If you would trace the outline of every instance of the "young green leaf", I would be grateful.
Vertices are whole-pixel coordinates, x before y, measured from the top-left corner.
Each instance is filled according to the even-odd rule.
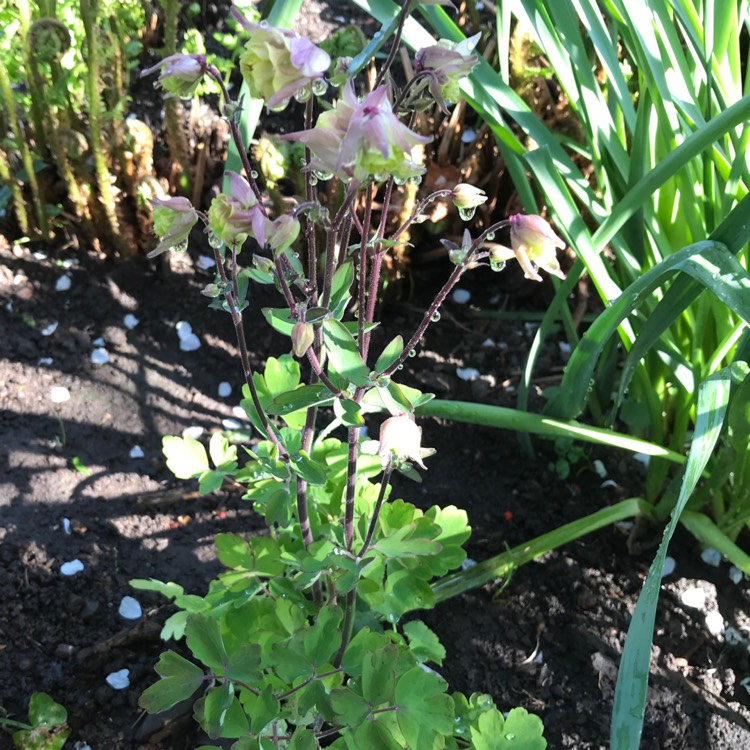
[[[375,363],[375,372],[380,373],[387,369],[399,356],[402,353],[404,345],[403,339],[401,335],[397,335],[385,348]]]
[[[422,622],[418,620],[414,620],[407,623],[403,626],[403,630],[409,642],[409,648],[418,660],[422,662],[433,662],[440,665],[445,657],[446,653],[436,634],[427,626]]]
[[[34,727],[54,727],[64,724],[67,720],[68,715],[65,707],[57,703],[46,693],[39,692],[32,694],[29,704],[29,722]]]
[[[202,684],[204,676],[203,670],[186,659],[172,651],[168,651],[162,654],[155,667],[156,672],[163,678],[144,691],[139,700],[139,705],[150,714],[159,713],[167,710],[173,706],[191,696]]]
[[[198,476],[209,468],[208,458],[204,446],[192,437],[183,438],[175,436],[164,436],[162,440],[163,452],[167,460],[167,466],[178,479],[188,479]]]
[[[369,371],[361,357],[355,340],[342,323],[335,320],[325,320],[322,325],[324,336],[324,347],[333,366],[337,373],[356,385],[362,386],[369,383]]]
[[[223,641],[218,620],[208,616],[193,614],[188,617],[186,631],[186,642],[195,657],[209,668],[225,671],[227,662],[227,655]]]
[[[454,722],[454,707],[452,699],[446,694],[447,683],[437,675],[426,672],[419,667],[414,667],[401,675],[397,683],[395,699],[398,709],[396,713],[399,727],[412,750],[429,750],[434,747],[436,735],[452,733]]]

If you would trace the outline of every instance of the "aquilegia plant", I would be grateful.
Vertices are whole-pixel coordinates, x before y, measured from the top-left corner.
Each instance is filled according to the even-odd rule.
[[[284,137],[305,145],[306,193],[289,214],[271,217],[242,144],[237,125],[240,104],[231,100],[216,69],[200,56],[171,56],[153,68],[166,92],[187,96],[204,75],[222,85],[224,112],[243,160],[244,174],[228,173],[228,190],[216,196],[205,214],[180,197],[155,202],[154,224],[161,241],[154,253],[185,250],[191,229],[202,222],[215,253],[217,276],[202,292],[233,321],[246,381],[242,405],[261,440],[241,449],[247,460],[240,466],[237,446],[215,433],[207,448],[190,438],[164,437],[168,467],[180,478],[198,478],[201,492],[216,490],[228,478],[247,487],[246,497],[265,519],[270,533],[263,536],[218,535],[218,557],[228,570],[213,581],[206,596],[187,595],[178,584],[138,580],[135,587],[163,592],[180,610],[165,623],[164,638],[185,638],[192,661],[168,650],[155,666],[162,679],[143,692],[141,706],[157,713],[193,696],[195,718],[209,737],[235,739],[233,750],[341,748],[478,748],[546,748],[540,719],[518,708],[503,716],[488,695],[448,695],[446,682],[427,663],[439,667],[446,653],[433,632],[416,618],[400,624],[404,614],[434,605],[430,581],[460,566],[466,555],[461,546],[470,533],[465,512],[455,507],[421,510],[390,495],[389,481],[394,470],[417,478],[427,456],[413,413],[429,396],[394,379],[431,324],[437,322],[442,302],[465,271],[485,264],[499,271],[508,259],[517,258],[528,278],[539,279],[538,268],[560,275],[554,249],[562,244],[543,219],[518,215],[496,223],[474,238],[466,229],[461,245],[445,241],[454,269],[406,343],[399,334],[379,353],[370,351],[383,258],[434,200],[451,198],[466,220],[487,199],[481,191],[465,183],[424,196],[397,228],[388,228],[389,205],[399,185],[421,178],[420,151],[430,139],[414,131],[415,113],[431,96],[443,111],[459,77],[476,63],[470,49],[441,42],[419,52],[415,76],[400,90],[387,78],[400,33],[371,90],[365,94],[347,72],[349,59],[332,60],[310,41],[291,32],[241,20],[249,38],[239,64],[251,92],[273,110],[285,109],[291,98],[307,103],[305,128]],[[251,282],[276,286],[281,306],[262,311],[271,327],[291,338],[291,355],[268,359],[263,374],[251,369],[242,317]],[[338,180],[339,204],[323,206],[317,199],[317,182]],[[361,433],[366,411],[383,413],[379,441],[367,440]],[[511,248],[484,242],[508,227]],[[328,77],[338,87],[333,106],[323,103]],[[349,431],[346,442],[330,437],[336,424]],[[373,216],[376,193],[381,196],[380,219]],[[258,248],[248,264],[240,265],[251,246]]]

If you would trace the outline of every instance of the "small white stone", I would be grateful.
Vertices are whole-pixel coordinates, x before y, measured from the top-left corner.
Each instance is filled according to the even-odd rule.
[[[84,741],[76,741],[75,745],[73,746],[73,750],[92,750],[89,744]]]
[[[225,398],[231,395],[232,391],[231,383],[225,381],[221,381],[218,386],[218,393],[219,397]]]
[[[737,567],[732,565],[729,570],[728,574],[730,579],[733,583],[738,584],[743,580],[743,574],[741,570]]]
[[[544,663],[543,654],[544,653],[540,650],[535,656],[533,660],[533,664],[540,665]]]
[[[722,557],[719,551],[712,547],[707,547],[702,551],[701,556],[703,562],[712,567],[720,567]]]
[[[471,297],[471,293],[467,290],[458,288],[453,291],[452,296],[453,301],[457,304],[465,304],[469,301]]]
[[[242,424],[238,421],[230,418],[226,418],[222,420],[222,426],[227,430],[238,430],[242,428]]]
[[[465,571],[476,566],[477,562],[473,559],[468,557],[462,561],[461,565],[461,569]]]
[[[76,258],[67,258],[62,261],[62,266],[66,269],[79,265],[79,260]]]
[[[706,593],[702,587],[691,587],[682,592],[680,599],[682,603],[689,607],[701,610],[705,609]]]
[[[95,347],[99,348],[100,347],[105,347],[106,343],[103,337],[97,337],[96,339],[92,340],[91,344]]]
[[[202,426],[190,426],[183,429],[181,436],[185,438],[189,437],[198,440],[204,434],[205,430]]]
[[[101,365],[109,363],[109,356],[107,350],[100,347],[93,350],[90,356],[92,363]]]
[[[496,345],[494,341],[490,338],[486,338],[482,343],[482,347],[487,348],[495,348]]]
[[[61,564],[60,570],[61,574],[67,576],[71,576],[76,574],[84,570],[84,564],[78,559],[74,559],[74,560]]]
[[[66,517],[62,517],[62,524],[63,530],[66,535],[70,535],[71,533],[71,524],[70,520]]]
[[[184,321],[178,321],[175,327],[178,335],[178,337],[182,338],[188,336],[192,333],[192,326],[188,322]]]
[[[239,405],[237,405],[232,408],[233,415],[239,419],[247,420],[247,415],[244,409]]]
[[[70,276],[66,275],[59,277],[55,285],[55,290],[59,292],[63,292],[67,291],[71,288],[72,282]]]
[[[119,690],[125,689],[130,686],[129,677],[129,669],[122,669],[109,674],[106,678],[106,682],[114,689]]]
[[[137,600],[130,596],[124,596],[121,601],[118,610],[119,615],[125,619],[139,619],[142,615],[142,610],[141,606]]]
[[[203,255],[199,255],[196,265],[199,269],[203,270],[207,270],[215,266],[215,260],[208,256]]]
[[[662,577],[666,577],[672,574],[676,567],[676,562],[674,558],[667,556],[664,561],[662,572]]]
[[[139,325],[140,321],[135,315],[129,313],[129,314],[125,315],[123,319],[123,323],[130,331]]]
[[[24,283],[28,281],[28,278],[22,273],[17,273],[13,278],[13,284],[15,285],[19,285]]]
[[[718,636],[724,633],[725,629],[724,624],[724,619],[720,612],[716,611],[711,611],[706,614],[705,618],[706,626],[710,633],[715,636]]]
[[[740,681],[740,685],[746,690],[746,692],[750,693],[750,677],[745,677]]]
[[[195,351],[201,347],[201,343],[198,337],[195,334],[191,333],[190,334],[180,338],[180,349],[186,352]]]
[[[620,486],[615,481],[611,479],[608,479],[601,483],[601,488],[617,488]]]
[[[566,357],[569,357],[571,353],[571,345],[567,342],[558,342],[558,346],[561,354]]]
[[[56,320],[40,330],[41,335],[46,337],[50,336],[57,330],[58,326],[58,322]]]
[[[135,445],[130,451],[129,454],[130,458],[135,459],[144,458],[144,451],[139,445]]]
[[[461,139],[462,143],[471,143],[475,140],[476,136],[475,130],[467,129],[462,132]]]
[[[650,458],[651,458],[648,454],[640,453],[634,453],[632,457],[634,460],[642,464],[643,466],[648,467],[650,463]]]
[[[62,403],[68,401],[70,398],[70,394],[67,388],[62,386],[53,386],[50,391],[50,398],[53,403]]]
[[[509,349],[509,344],[505,341],[501,341],[497,342],[497,348],[501,351],[508,351]]]
[[[48,258],[47,254],[41,251],[36,251],[32,253],[32,255],[36,260],[44,260]]]
[[[601,460],[597,459],[593,462],[594,469],[600,478],[604,479],[608,476],[608,472],[605,466]]]
[[[456,374],[459,379],[466,381],[470,381],[480,377],[480,372],[475,368],[468,367],[470,368],[456,368]]]
[[[53,358],[49,357],[43,357],[38,360],[38,366],[47,366],[52,365],[54,361]]]

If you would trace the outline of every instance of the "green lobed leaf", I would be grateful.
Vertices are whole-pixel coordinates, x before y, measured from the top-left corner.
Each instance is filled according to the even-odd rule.
[[[163,678],[148,688],[140,696],[139,705],[150,714],[159,713],[167,710],[178,703],[190,697],[203,683],[204,674],[203,670],[186,659],[172,651],[162,653],[155,667],[156,672]]]
[[[297,727],[294,732],[287,748],[287,750],[318,750],[319,746],[315,738],[315,734],[309,729],[302,727]]]
[[[203,445],[191,437],[164,436],[162,440],[162,449],[167,461],[167,466],[178,479],[188,479],[198,476],[210,468],[206,451]]]
[[[222,564],[230,568],[247,568],[251,566],[251,561],[250,550],[247,541],[242,537],[236,534],[224,533],[217,535],[215,541],[218,558]]]
[[[60,704],[55,702],[47,693],[39,692],[32,694],[29,704],[29,723],[34,727],[54,727],[64,724],[67,720],[68,715],[65,707]]]
[[[324,346],[333,367],[338,374],[355,385],[362,386],[369,384],[369,372],[359,352],[356,341],[346,328],[341,322],[329,319],[323,322],[322,329],[324,336]]]
[[[394,696],[396,681],[396,668],[398,660],[398,650],[394,644],[388,644],[373,652],[364,654],[362,677],[362,692],[365,699],[369,702],[370,706],[374,708],[392,700]]]
[[[333,403],[335,416],[340,419],[344,425],[354,427],[359,427],[365,424],[360,405],[351,399],[336,399]]]
[[[433,662],[440,666],[446,655],[445,649],[440,642],[437,635],[426,625],[421,621],[415,620],[407,623],[403,626],[403,631],[409,642],[409,648],[415,656],[420,662]]]
[[[371,708],[367,700],[352,689],[348,687],[332,689],[330,696],[333,709],[337,717],[337,722],[350,727],[357,727],[367,718],[370,712]]]
[[[228,659],[226,650],[224,645],[218,620],[212,617],[198,614],[193,614],[188,617],[185,634],[187,645],[197,659],[210,668],[224,671]]]
[[[321,609],[314,624],[304,635],[304,641],[305,653],[315,666],[320,666],[328,662],[338,649],[341,642],[340,624],[343,614],[339,607],[328,606]]]
[[[247,693],[243,696],[243,702],[248,714],[250,717],[250,731],[254,734],[260,734],[264,728],[278,717],[280,713],[280,706],[279,701],[275,698],[271,684],[266,684],[263,688],[258,696]]]
[[[377,373],[381,373],[394,363],[403,351],[404,346],[404,342],[401,335],[397,335],[385,348],[377,360],[374,368]]]
[[[476,750],[545,750],[547,743],[543,736],[543,724],[540,718],[521,708],[511,709],[506,720],[498,709],[494,708],[482,713],[478,718],[475,725],[471,727],[472,747]]]
[[[454,705],[452,699],[446,694],[447,684],[441,677],[425,671],[419,667],[414,667],[401,675],[397,682],[395,700],[398,707],[397,716],[398,725],[412,750],[432,750],[437,734],[452,734],[454,723]]]
[[[213,434],[209,442],[209,453],[214,466],[218,469],[225,472],[230,472],[237,467],[237,449],[236,445],[231,445],[225,435],[218,432]]]

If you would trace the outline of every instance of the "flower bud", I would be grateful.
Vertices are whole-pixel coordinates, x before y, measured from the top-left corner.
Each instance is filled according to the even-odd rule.
[[[264,224],[265,244],[276,254],[282,253],[290,247],[296,239],[300,231],[300,222],[295,218],[289,215],[282,215],[273,221],[266,219]]]
[[[382,469],[392,466],[396,467],[406,461],[412,461],[422,468],[426,469],[422,460],[421,443],[422,430],[406,413],[388,418],[381,426],[379,438],[379,451]]]
[[[313,343],[314,339],[314,326],[310,323],[299,321],[293,325],[291,336],[293,348],[293,352],[296,357],[301,358]]]
[[[460,183],[454,187],[452,194],[452,201],[457,208],[463,210],[475,208],[483,204],[487,201],[487,197],[485,191],[466,183]]]
[[[176,197],[165,200],[152,199],[154,232],[161,240],[158,246],[148,254],[149,259],[155,257],[170,249],[186,250],[190,232],[198,220],[198,214],[188,199],[181,197]]]
[[[443,38],[436,44],[419,50],[416,55],[414,66],[416,74],[428,70],[432,71],[439,86],[442,97],[449,101],[454,102],[460,98],[459,81],[469,75],[478,62],[477,56],[472,53],[481,36],[479,33],[458,43],[452,42]]]
[[[195,55],[175,54],[164,59],[155,65],[141,72],[142,77],[161,70],[157,84],[169,93],[168,95],[187,99],[192,97],[205,72],[207,67],[205,55]]]

